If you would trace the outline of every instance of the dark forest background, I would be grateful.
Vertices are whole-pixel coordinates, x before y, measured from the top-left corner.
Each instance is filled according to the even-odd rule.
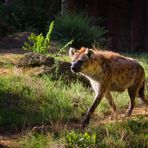
[[[0,39],[4,36],[13,32],[20,31],[20,32],[27,31],[40,33],[41,32],[45,33],[46,32],[50,22],[55,19],[55,17],[63,12],[67,11],[74,12],[82,11],[94,18],[93,21],[93,25],[104,26],[108,31],[106,39],[106,43],[105,47],[106,47],[112,50],[144,51],[148,51],[148,0],[119,0],[121,1],[115,0],[58,0],[0,0]]]

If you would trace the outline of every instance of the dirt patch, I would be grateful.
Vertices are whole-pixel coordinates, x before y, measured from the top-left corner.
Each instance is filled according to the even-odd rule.
[[[18,138],[19,140],[22,136],[22,134],[18,133],[14,134],[8,133],[6,135],[6,133],[2,135],[0,133],[0,148],[2,147],[3,148],[15,148],[19,147],[17,141],[18,143]]]
[[[54,62],[55,64],[55,61],[53,57],[47,57],[47,56],[36,53],[28,52],[30,53],[26,53],[19,61],[17,65],[17,67],[33,67],[45,65],[46,66],[51,66],[49,67],[53,66]]]
[[[64,131],[62,130],[72,130],[72,129],[76,130],[80,130],[80,128],[81,121],[77,119],[72,119],[66,122],[67,123],[61,122],[53,123],[45,123],[42,125],[37,126],[33,127],[31,131],[37,132],[40,133],[47,133],[50,131],[54,132],[54,133],[58,132],[57,133]],[[0,135],[0,147],[9,148],[17,147],[19,139],[24,136],[25,136],[26,132],[25,130],[23,134],[23,132],[19,133],[5,133]],[[102,124],[118,122],[122,122],[123,121],[127,119],[125,118],[123,118],[123,113],[119,113],[118,118],[119,116],[118,120],[111,120],[110,118],[111,112],[106,113],[108,114],[103,115],[96,113],[94,114],[90,123],[90,126],[93,127],[97,127]],[[147,109],[145,105],[141,105],[139,106],[134,108],[134,110],[132,115],[133,116],[129,117],[133,119],[140,116],[148,120],[148,113]],[[81,130],[85,130],[83,129],[82,129]]]
[[[5,37],[4,36],[0,42],[0,48],[7,49],[9,49],[12,48],[10,49],[15,48],[22,48],[23,45],[26,40],[27,42],[27,37],[32,33],[29,32],[22,32],[18,33],[15,33],[11,35],[9,35]]]
[[[11,72],[11,70],[9,69],[2,69],[1,67],[0,71],[0,75],[4,75],[12,73]]]
[[[69,83],[70,82],[78,80],[82,82],[85,86],[90,86],[90,82],[84,77],[80,76],[78,76],[75,74],[71,72],[70,68],[71,64],[68,62],[63,61],[59,61],[55,60],[55,58],[43,55],[36,53],[28,52],[30,53],[26,53],[19,61],[17,65],[18,68],[20,68],[20,67],[24,69],[25,68],[31,68],[35,76],[42,76],[46,74],[50,75],[54,80],[57,79],[62,78],[64,81]]]
[[[93,126],[98,126],[98,124],[103,124],[117,122],[122,122],[124,120],[129,119],[126,117],[124,117],[124,112],[125,114],[126,110],[126,109],[123,110],[121,110],[123,111],[118,113],[118,118],[116,119],[111,119],[111,116],[112,112],[110,111],[106,112],[108,113],[100,114],[96,113],[94,114],[92,119],[93,121]],[[130,119],[138,117],[143,117],[147,119],[148,121],[148,109],[144,103],[143,105],[139,105],[133,109],[133,111],[131,117],[128,118]]]
[[[7,49],[1,48],[0,51],[0,55],[4,55],[17,54],[23,54],[27,52],[28,51],[26,51],[21,48],[13,48]]]
[[[142,117],[148,121],[148,110],[145,105],[141,105],[139,106],[134,108],[133,112],[130,118],[128,118],[124,117],[124,113],[122,113],[126,111],[126,109],[124,109],[124,111],[119,113],[117,119],[111,119],[111,115],[112,113],[111,111],[107,111],[109,112],[103,114],[99,113],[94,113],[90,123],[91,127],[96,127],[100,124],[105,124],[117,122],[121,122],[127,119],[134,119],[138,117]],[[65,130],[73,130],[71,129],[77,130],[77,129],[79,130],[81,126],[81,121],[83,118],[83,117],[80,119],[71,119],[65,123],[63,122],[57,122],[52,124],[52,123],[49,124],[47,123],[43,125],[37,126],[34,127],[33,130],[38,132],[51,130],[55,132],[57,132]]]
[[[79,129],[81,122],[80,120],[72,119],[64,123],[60,122],[47,124],[34,127],[35,128],[31,130],[39,130],[40,133],[43,130],[48,132],[51,130],[55,132],[64,131],[62,130],[69,129],[67,130],[76,129],[74,130]],[[118,121],[116,122],[121,122],[124,120],[123,117],[123,112],[119,113],[119,119],[117,120],[111,120],[110,115],[111,115],[111,111],[109,111],[105,114],[97,113],[94,114],[90,123],[91,128],[92,127],[96,127],[100,125],[101,124],[112,123]],[[5,133],[0,135],[0,147],[10,148],[17,147],[18,140],[22,137],[21,136],[25,135],[25,131],[23,135],[23,133],[17,132],[19,133]],[[76,75],[71,73],[70,68],[70,63],[66,62],[61,62],[58,64],[59,66],[58,72],[57,70],[58,75],[66,75],[66,80],[70,77],[70,78],[74,77],[74,79],[78,79]],[[137,107],[135,107],[132,115],[131,118],[135,118],[140,116],[143,117],[148,120],[148,110],[145,105],[140,105]],[[22,72],[23,72],[21,68],[14,68],[13,70],[11,69],[0,68],[0,74],[5,75],[9,74],[13,72],[17,73],[18,74]],[[16,54],[20,52],[22,55],[23,51],[22,54],[19,50],[21,49],[12,49],[6,50],[5,48],[5,52],[2,55],[9,59],[14,56],[14,54],[15,53]],[[47,72],[55,72],[55,69],[51,69],[54,71],[49,70],[46,66],[44,67],[40,66],[40,67],[35,67],[34,70],[38,72],[38,68],[41,70],[43,69],[48,71],[45,72]],[[11,63],[16,64],[16,60],[14,58]],[[67,76],[66,73],[67,71],[68,75]],[[9,53],[13,53],[13,54],[11,54]],[[125,113],[125,110],[124,111]]]

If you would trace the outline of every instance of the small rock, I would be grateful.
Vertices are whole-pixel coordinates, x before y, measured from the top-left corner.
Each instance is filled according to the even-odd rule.
[[[33,67],[45,65],[46,66],[53,66],[54,62],[54,58],[52,57],[47,57],[47,56],[36,53],[28,52],[30,53],[26,53],[19,61],[17,65],[17,67]]]

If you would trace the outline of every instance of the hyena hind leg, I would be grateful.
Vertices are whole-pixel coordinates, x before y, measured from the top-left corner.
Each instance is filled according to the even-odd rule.
[[[128,87],[128,92],[130,100],[128,109],[125,114],[125,117],[129,117],[131,114],[135,105],[135,100],[137,92],[137,91],[136,87],[130,87],[129,89]]]
[[[112,108],[113,112],[111,118],[111,119],[115,118],[116,120],[118,117],[117,113],[118,115],[117,110],[117,109],[112,97],[110,90],[109,92],[108,90],[105,94],[105,96],[109,104]]]
[[[145,83],[144,81],[141,87],[138,92],[138,94],[142,101],[147,105],[148,105],[148,100],[145,99],[144,88],[145,90]]]

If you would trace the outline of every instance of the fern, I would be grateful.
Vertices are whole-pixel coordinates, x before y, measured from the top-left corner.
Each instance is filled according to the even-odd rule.
[[[28,36],[28,42],[25,42],[23,48],[25,50],[31,51],[37,53],[43,54],[47,54],[48,52],[48,50],[50,46],[51,35],[54,27],[54,22],[53,20],[50,24],[48,31],[46,35],[46,37],[44,37],[42,33],[38,35],[37,35],[33,33],[30,34],[30,36]],[[73,43],[73,40],[71,40],[62,47],[57,54],[58,55],[62,55],[60,54],[64,53],[66,48]]]
[[[49,30],[46,36],[45,40],[45,44],[48,46],[51,38],[51,34],[54,26],[54,21],[52,21],[49,27]]]
[[[94,19],[93,17],[88,17],[85,13],[81,12],[81,13],[70,12],[60,16],[62,15],[58,15],[55,19],[55,28],[53,34],[55,39],[62,41],[67,41],[72,40],[74,41],[72,45],[73,47],[80,48],[81,46],[92,47],[92,45],[94,42],[98,42],[100,46],[105,46],[106,43],[107,31],[104,27],[92,25],[94,24],[92,23]]]
[[[72,45],[73,41],[72,39],[71,41],[67,42],[59,51],[57,54],[58,55],[65,53],[66,50],[65,50],[68,46]]]
[[[54,26],[54,22],[55,21],[51,22],[51,25],[50,23],[49,29],[46,35],[46,37],[44,37],[42,33],[38,35],[37,35],[33,33],[30,34],[30,36],[28,36],[28,41],[30,42],[25,42],[23,48],[24,50],[28,50],[36,53],[46,54],[48,53],[48,49],[50,46],[51,33],[52,33]]]

